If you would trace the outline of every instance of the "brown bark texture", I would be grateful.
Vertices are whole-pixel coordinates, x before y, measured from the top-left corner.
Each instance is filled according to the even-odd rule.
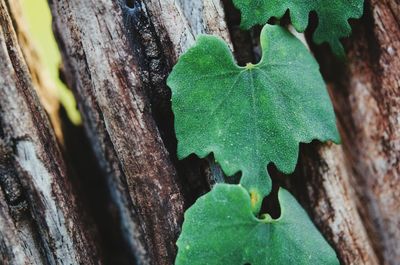
[[[58,111],[59,103],[45,92],[52,88],[37,69],[38,60],[25,32],[17,1],[0,0],[0,264],[173,264],[177,250],[175,244],[180,232],[184,211],[201,195],[208,191],[215,181],[222,181],[225,177],[211,157],[203,160],[193,156],[181,161],[176,160],[176,141],[174,133],[169,89],[166,85],[166,78],[179,57],[194,43],[198,34],[208,33],[219,36],[229,44],[240,64],[259,59],[260,51],[257,43],[258,27],[249,32],[239,30],[240,15],[229,0],[127,0],[69,1],[49,0],[53,21],[53,29],[63,57],[63,79],[73,91],[82,116],[85,134],[81,140],[89,144],[70,148],[66,143],[66,157],[60,150],[53,131],[68,142],[75,141],[68,130],[63,132]],[[287,187],[295,194],[321,232],[336,251],[342,264],[373,264],[400,265],[400,104],[400,4],[398,0],[366,0],[364,17],[352,23],[354,31],[349,39],[344,40],[347,56],[345,61],[336,60],[327,46],[314,46],[306,33],[305,38],[319,63],[334,105],[342,140],[342,145],[314,143],[301,146],[298,169],[291,177],[272,171],[274,182]],[[82,170],[82,163],[67,161],[83,147],[97,170]],[[89,181],[99,181],[104,187],[104,196],[91,190],[91,184],[80,185],[75,173],[93,174]],[[116,252],[108,247],[105,237],[100,232],[111,229],[124,250],[118,259]],[[95,203],[98,199],[103,215],[111,215],[108,223],[88,209],[88,205],[80,202],[81,198]]]
[[[396,0],[374,1],[366,1],[364,18],[360,21],[355,23],[354,31],[351,38],[346,41],[346,45],[348,60],[345,66],[333,65],[331,60],[321,57],[321,63],[328,80],[332,84],[331,91],[342,133],[343,147],[350,167],[351,183],[355,190],[358,198],[357,203],[360,214],[380,260],[386,264],[399,264],[400,258],[400,118],[400,3]]]
[[[0,0],[0,99],[0,196],[1,200],[0,213],[0,260],[2,264],[88,264],[97,262],[100,258],[100,252],[94,237],[95,233],[84,217],[83,210],[79,207],[67,175],[67,169],[49,121],[40,103],[34,88],[31,76],[20,48],[8,8],[5,2]]]

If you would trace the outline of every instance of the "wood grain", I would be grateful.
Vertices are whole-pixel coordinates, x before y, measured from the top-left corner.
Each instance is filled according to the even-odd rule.
[[[96,234],[84,220],[83,210],[79,207],[67,175],[66,167],[47,116],[44,111],[35,92],[29,71],[21,51],[7,6],[4,0],[0,0],[0,81],[0,194],[1,200],[0,219],[0,251],[3,264],[101,264],[102,259],[94,235]]]
[[[400,33],[399,20],[400,14],[398,1],[373,1],[366,1],[366,12],[362,20],[356,24],[352,37],[347,41],[348,59],[346,66],[333,64],[321,56],[322,67],[326,72],[331,71],[330,80],[333,84],[332,92],[343,133],[343,145],[354,176],[352,183],[356,190],[359,199],[358,208],[374,243],[382,263],[393,265],[400,263],[400,217],[398,213],[400,208],[400,74]]]

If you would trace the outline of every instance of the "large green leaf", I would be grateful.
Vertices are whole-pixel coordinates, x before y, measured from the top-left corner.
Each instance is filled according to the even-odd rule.
[[[339,264],[334,251],[323,238],[308,217],[306,213],[292,196],[285,190],[281,189],[278,194],[281,207],[281,217],[275,221],[267,214],[261,219],[256,218],[252,213],[249,194],[246,190],[238,185],[217,184],[211,192],[198,199],[196,203],[185,213],[185,220],[182,233],[178,240],[178,253],[175,265],[223,265],[227,264],[240,265],[248,263],[252,265],[285,265],[290,264],[303,265],[307,264],[314,265],[326,265]]]
[[[195,46],[180,58],[168,79],[168,84],[172,90],[172,104],[175,117],[175,126],[178,143],[178,157],[183,158],[194,152],[201,157],[205,157],[212,152],[225,173],[229,176],[242,171],[241,184],[259,198],[270,192],[270,180],[265,167],[272,161],[283,173],[289,173],[294,170],[298,157],[299,142],[309,142],[314,139],[339,141],[339,136],[336,128],[334,112],[322,78],[317,63],[299,40],[282,27],[266,25],[261,34],[261,44],[264,52],[261,61],[255,65],[249,64],[245,67],[237,66],[227,45],[220,38],[204,35],[199,37]]]
[[[343,48],[339,40],[340,38],[348,36],[352,31],[347,19],[361,17],[363,13],[363,4],[364,0],[233,0],[235,6],[241,10],[242,16],[241,27],[248,28],[256,24],[265,24],[270,18],[274,17],[281,18],[289,9],[292,25],[300,32],[304,32],[308,24],[310,11],[316,11],[319,23],[314,34],[314,41],[318,44],[325,42],[329,43],[336,54],[343,55]]]

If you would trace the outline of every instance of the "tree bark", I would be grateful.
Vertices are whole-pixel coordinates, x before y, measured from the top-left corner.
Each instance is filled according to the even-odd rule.
[[[53,27],[63,56],[65,80],[73,90],[83,117],[83,125],[97,164],[111,196],[111,205],[117,209],[119,230],[130,255],[126,264],[173,264],[176,253],[175,243],[183,220],[183,212],[216,181],[225,178],[212,158],[201,160],[193,156],[179,162],[176,158],[176,145],[170,99],[170,91],[166,84],[166,78],[180,55],[193,45],[198,34],[207,33],[219,36],[232,47],[240,65],[260,57],[257,38],[259,27],[251,32],[239,31],[238,26],[240,15],[229,1],[211,0],[127,0],[71,1],[49,0],[53,18]],[[354,34],[344,43],[349,57],[346,62],[337,61],[326,46],[310,45],[319,63],[333,101],[343,141],[342,145],[314,143],[301,147],[298,169],[290,178],[272,170],[274,181],[288,187],[306,208],[314,222],[335,250],[343,264],[400,264],[400,180],[400,88],[400,6],[397,0],[366,0],[365,16],[354,24]],[[18,43],[4,0],[0,0],[1,24],[0,45],[0,72],[5,73],[0,79],[0,113],[0,206],[0,258],[11,264],[55,264],[67,261],[72,264],[104,263],[103,246],[96,242],[97,232],[89,230],[81,208],[76,205],[77,188],[70,185],[65,164],[54,139],[53,132],[33,90],[35,82],[25,66],[30,56],[23,57],[19,48],[28,49],[21,37]],[[43,211],[58,218],[55,224]],[[22,28],[14,17],[14,27]],[[39,178],[38,171],[48,179]],[[15,15],[14,4],[9,4]]]
[[[315,223],[328,241],[334,248],[343,264],[352,264],[356,265],[363,264],[378,264],[378,260],[365,228],[364,224],[357,210],[355,193],[351,184],[349,172],[342,146],[331,144],[321,144],[313,143],[306,147],[302,148],[299,170],[291,179],[292,184],[291,188],[302,201],[312,217]]]
[[[99,162],[108,181],[114,202],[119,208],[122,229],[126,232],[126,240],[138,264],[172,264],[176,251],[175,242],[179,233],[182,220],[184,199],[181,189],[181,181],[176,174],[174,146],[172,149],[174,159],[170,158],[152,115],[154,113],[167,146],[173,145],[174,137],[170,140],[165,139],[173,135],[172,114],[169,105],[169,91],[165,84],[166,75],[180,54],[194,43],[194,37],[186,18],[179,11],[180,7],[173,1],[124,2],[100,1],[95,4],[79,1],[71,1],[67,4],[52,0],[51,5],[55,19],[54,25],[64,58],[67,80],[76,93],[80,110],[83,114],[86,130]],[[203,15],[199,23],[207,29],[218,30],[213,28],[215,22],[206,22],[216,15],[223,16],[222,8],[206,1],[206,5],[199,11]],[[223,25],[224,20],[220,18],[219,22]],[[164,117],[169,124],[163,122]],[[150,102],[154,107],[150,109]]]
[[[67,170],[48,119],[39,102],[25,61],[20,49],[13,26],[9,11],[4,0],[0,0],[0,81],[0,202],[0,260],[2,264],[88,264],[101,263],[101,257],[98,246],[94,237],[95,232],[90,228],[91,224],[85,222],[84,211],[78,205],[67,175]]]
[[[141,79],[143,86],[147,89],[148,103],[152,103],[152,114],[155,119],[164,142],[170,152],[174,155],[173,145],[175,141],[170,139],[173,134],[169,102],[169,91],[165,85],[165,79],[171,67],[176,61],[178,56],[194,43],[196,34],[207,32],[220,36],[230,43],[225,24],[221,6],[218,1],[181,1],[180,6],[174,1],[132,1],[131,6],[128,0],[127,7],[122,2],[122,8],[129,41],[133,50],[133,55],[136,59],[138,75]],[[343,262],[347,264],[378,264],[375,251],[365,230],[364,225],[356,208],[350,179],[353,179],[353,172],[348,169],[342,147],[326,145],[313,149],[309,155],[305,155],[303,180],[303,184],[295,189],[307,192],[303,195],[309,199],[308,205],[316,223],[321,227],[325,235],[337,251]],[[314,161],[310,161],[307,157],[313,157]],[[326,209],[329,203],[331,208]]]
[[[399,2],[395,0],[377,1],[366,1],[365,14],[362,20],[356,23],[352,36],[346,43],[346,47],[348,60],[346,66],[336,63],[325,55],[319,55],[322,67],[327,80],[332,83],[332,93],[342,133],[343,145],[351,170],[351,184],[355,187],[358,198],[358,209],[366,226],[380,260],[384,264],[400,264],[400,217],[398,213],[400,206],[400,77],[400,34],[399,19],[400,15]]]
[[[131,252],[137,264],[172,264],[175,256],[175,242],[179,233],[183,210],[183,200],[175,169],[164,146],[152,116],[145,89],[141,81],[140,73],[131,52],[123,19],[123,9],[127,7],[123,1],[104,1],[90,2],[78,0],[74,1],[50,1],[53,14],[56,36],[59,42],[65,64],[66,80],[75,93],[84,122],[86,132],[93,148],[98,162],[107,180],[113,200],[119,211],[120,224]]]

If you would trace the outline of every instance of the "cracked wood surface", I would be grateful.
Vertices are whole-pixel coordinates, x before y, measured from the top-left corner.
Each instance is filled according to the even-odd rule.
[[[2,264],[96,264],[101,263],[101,257],[93,236],[95,234],[84,220],[82,210],[78,207],[68,179],[64,162],[48,119],[39,102],[26,64],[18,43],[8,8],[4,0],[0,0],[0,131],[0,231],[0,251]]]
[[[301,176],[291,176],[298,179],[291,180],[296,184],[291,188],[296,189],[297,196],[302,199],[311,215],[312,219],[328,241],[336,251],[343,264],[350,265],[372,265],[379,264],[375,252],[360,215],[357,210],[355,193],[350,181],[350,176],[351,172],[348,168],[342,146],[330,143],[328,144],[313,143],[308,146],[302,148],[301,163]]]
[[[389,0],[381,1],[371,0],[366,2],[366,12],[362,20],[356,24],[351,38],[346,43],[348,61],[346,66],[334,65],[328,60],[321,59],[323,69],[327,72],[331,72],[329,78],[333,85],[332,92],[342,130],[343,144],[353,175],[351,180],[359,199],[358,208],[381,262],[390,265],[400,264],[400,141],[400,19],[400,4],[398,0]]]
[[[176,253],[175,241],[179,233],[184,209],[199,195],[210,187],[205,183],[200,183],[197,191],[194,182],[210,177],[215,169],[213,162],[202,165],[197,159],[180,162],[176,161],[172,114],[170,107],[170,92],[165,83],[166,77],[179,56],[192,46],[198,34],[208,33],[220,36],[232,46],[239,47],[231,44],[223,7],[219,0],[151,0],[145,1],[103,0],[94,2],[74,0],[70,1],[50,0],[57,38],[63,54],[67,82],[74,90],[84,121],[86,132],[119,213],[120,227],[135,264],[172,264]],[[333,97],[344,146],[313,144],[302,151],[300,170],[289,185],[308,210],[313,220],[337,252],[343,264],[399,264],[399,186],[400,129],[399,122],[399,50],[399,4],[397,0],[369,0],[366,6],[367,13],[362,21],[356,25],[354,36],[346,44],[349,59],[346,66],[334,64],[326,51],[316,53]],[[29,138],[20,138],[17,142],[12,142],[13,158],[0,161],[4,164],[17,165],[16,174],[41,172],[36,184],[42,187],[39,193],[49,197],[49,189],[59,189],[48,184],[49,174],[41,164],[43,154],[36,150]],[[0,247],[4,246],[14,263],[29,259],[32,254],[35,260],[43,257],[42,252],[48,250],[38,243],[38,234],[33,233],[35,224],[29,217],[23,226],[33,237],[23,240],[30,240],[33,254],[26,253],[18,236],[19,230],[0,231],[6,240],[0,240]],[[0,209],[0,226],[9,225],[15,213],[26,212],[26,205],[22,203],[7,211]],[[25,201],[15,195],[0,192],[0,197],[10,201]],[[18,190],[23,183],[13,183],[8,177],[3,186]],[[50,209],[58,209],[57,202],[47,203]],[[73,250],[74,246],[65,244],[66,251]],[[233,36],[239,35],[249,38],[236,30]],[[9,150],[8,143],[2,150]],[[242,55],[240,51],[236,51],[237,57]]]
[[[193,44],[197,34],[206,32],[219,35],[230,43],[221,6],[217,1],[177,1],[155,1],[135,1],[133,6],[129,7],[122,5],[125,16],[125,24],[128,28],[128,38],[131,43],[139,67],[137,76],[150,91],[146,90],[146,94],[151,96],[153,114],[162,113],[168,110],[169,91],[165,86],[165,78],[171,66],[176,62],[177,58]],[[325,146],[313,151],[319,154],[319,159],[328,163],[329,171],[316,161],[314,166],[310,165],[309,169],[314,168],[310,175],[306,184],[310,198],[314,201],[310,204],[318,206],[311,212],[315,222],[320,224],[341,258],[347,264],[376,264],[377,260],[357,211],[354,206],[354,198],[349,196],[352,192],[352,188],[342,183],[348,183],[348,173],[346,167],[341,168],[343,153],[342,148]],[[337,200],[342,202],[334,205],[328,212],[324,205],[316,203],[324,200],[330,202]],[[313,197],[321,186],[325,192],[319,198]],[[171,130],[168,126],[164,127],[157,122],[162,134],[166,130]],[[341,182],[341,189],[337,189],[333,186]],[[333,177],[337,179],[330,181],[326,180]],[[163,121],[168,116],[161,115]],[[213,14],[211,17],[206,14]],[[331,216],[336,216],[332,220]]]
[[[66,3],[51,1],[51,7],[55,18],[54,24],[63,55],[70,87],[74,88],[80,109],[83,114],[86,131],[109,183],[115,204],[119,207],[121,224],[132,252],[139,264],[172,264],[176,251],[175,242],[179,233],[182,220],[184,199],[180,188],[181,184],[152,115],[152,112],[163,112],[169,104],[169,90],[165,85],[165,78],[172,65],[180,54],[194,43],[194,33],[182,12],[181,6],[173,1],[147,2],[134,1],[133,6],[125,2],[100,1],[95,4],[79,1],[70,1]],[[224,24],[222,7],[215,1],[205,1],[200,22],[206,30],[221,31],[221,35],[227,39],[227,31],[222,31]],[[171,130],[160,132],[171,136]],[[217,14],[221,19],[214,19]],[[214,23],[219,20],[220,26]]]
[[[54,26],[65,64],[66,78],[69,85],[74,90],[83,119],[87,134],[108,183],[113,200],[119,211],[121,228],[137,264],[173,264],[176,251],[175,242],[179,233],[183,212],[183,201],[175,169],[164,146],[150,111],[149,101],[140,79],[135,60],[132,55],[125,31],[122,9],[125,5],[124,1],[105,0],[93,2],[77,0],[73,1],[49,1],[54,19]]]
[[[211,34],[219,36],[227,42],[230,47],[232,46],[227,28],[223,6],[219,0],[212,0],[200,1],[196,0],[182,1],[155,1],[137,1],[134,7],[126,8],[126,25],[131,43],[142,44],[133,49],[135,56],[142,62],[147,62],[139,68],[143,82],[147,85],[152,107],[152,112],[167,148],[173,156],[183,183],[183,191],[188,205],[192,204],[197,197],[207,192],[216,180],[223,178],[222,172],[211,158],[203,161],[193,157],[182,161],[176,161],[176,142],[173,124],[173,117],[170,100],[171,96],[170,90],[166,85],[167,76],[178,59],[189,48],[194,44],[198,34]],[[141,23],[136,23],[139,16],[147,24],[146,31]],[[151,28],[151,34],[147,33],[147,28]]]

